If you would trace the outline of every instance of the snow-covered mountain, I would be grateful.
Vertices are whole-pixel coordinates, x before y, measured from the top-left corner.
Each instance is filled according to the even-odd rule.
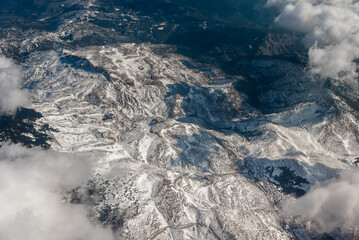
[[[39,145],[61,152],[71,152],[96,156],[91,180],[68,193],[67,200],[75,204],[83,204],[90,210],[89,218],[112,228],[117,239],[314,239],[324,237],[340,238],[342,233],[338,231],[322,235],[312,232],[309,225],[295,224],[281,215],[286,202],[302,196],[315,184],[336,177],[340,170],[354,168],[359,154],[358,141],[359,117],[355,101],[357,95],[341,82],[323,82],[304,69],[306,57],[296,36],[266,27],[262,22],[271,16],[262,16],[262,20],[254,21],[250,14],[243,14],[238,10],[250,8],[251,3],[236,6],[231,14],[227,8],[219,9],[214,18],[211,3],[181,1],[154,1],[154,6],[149,6],[141,1],[90,1],[34,1],[26,12],[18,9],[20,3],[7,5],[0,18],[0,53],[14,59],[22,68],[24,77],[22,85],[30,94],[30,103],[24,111],[37,117],[18,117],[20,124],[5,124],[12,121],[8,115],[1,118],[1,141],[10,140],[28,145]],[[257,13],[265,15],[262,8]],[[225,1],[230,7],[233,1]]]

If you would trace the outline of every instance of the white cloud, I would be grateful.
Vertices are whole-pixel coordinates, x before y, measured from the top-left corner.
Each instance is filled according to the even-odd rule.
[[[28,95],[25,91],[21,90],[20,82],[21,78],[21,71],[19,67],[15,65],[12,61],[0,55],[0,114],[11,114],[15,112],[18,107],[25,105],[28,101]]]
[[[349,229],[355,228],[358,224],[359,220],[359,170],[343,171],[339,179],[333,180],[322,185],[315,187],[304,196],[293,203],[288,203],[285,209],[285,213],[296,217],[296,220],[302,222],[311,221],[311,228],[321,233],[334,231],[336,228]]]
[[[305,35],[303,42],[309,49],[309,59],[313,72],[320,74],[324,77],[340,78],[347,79],[354,79],[358,77],[358,65],[353,61],[359,58],[359,1],[355,0],[268,0],[267,5],[281,7],[282,9],[280,14],[275,20],[278,25],[287,29],[302,33]]]
[[[46,151],[39,149],[29,149],[16,145],[10,145],[4,144],[0,149],[0,240],[20,240],[24,239],[33,240],[114,240],[111,231],[93,223],[87,217],[87,212],[84,206],[71,204],[63,200],[63,194],[84,182],[89,176],[89,166],[86,159],[82,159],[69,154]]]

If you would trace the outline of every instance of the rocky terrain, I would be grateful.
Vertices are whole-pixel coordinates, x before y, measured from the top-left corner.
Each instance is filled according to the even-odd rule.
[[[18,142],[28,146],[37,145],[57,151],[97,155],[91,180],[68,193],[67,202],[88,206],[90,219],[111,227],[118,239],[340,239],[340,231],[317,236],[307,225],[294,224],[282,217],[282,208],[286,201],[303,196],[314,184],[336,177],[340,169],[353,169],[359,155],[358,143],[359,117],[355,103],[348,100],[335,82],[323,83],[305,70],[305,54],[296,36],[276,30],[268,30],[262,21],[271,17],[259,10],[261,20],[235,10],[250,8],[251,3],[237,5],[231,13],[226,5],[214,15],[211,3],[180,1],[156,1],[150,6],[144,1],[87,1],[33,1],[28,11],[19,12],[22,2],[9,3],[0,15],[0,53],[15,60],[22,68],[24,77],[22,85],[30,94],[31,103],[14,116],[1,116],[0,121],[0,140]],[[224,1],[230,6],[235,1]]]

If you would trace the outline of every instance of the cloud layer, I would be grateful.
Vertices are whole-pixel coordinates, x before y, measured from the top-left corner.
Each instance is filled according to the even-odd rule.
[[[278,25],[284,28],[305,34],[303,42],[309,49],[309,58],[312,69],[312,71],[325,77],[329,77],[339,79],[353,79],[358,78],[358,63],[354,62],[359,58],[359,1],[355,0],[268,0],[267,5],[280,7],[282,10],[280,14],[275,20]]]
[[[21,76],[21,72],[19,67],[14,64],[11,60],[4,57],[0,55],[0,114],[11,114],[15,112],[18,107],[25,105],[28,101],[28,95],[25,91],[21,90],[20,84]]]
[[[89,176],[89,167],[86,160],[77,157],[75,161],[73,155],[48,151],[43,151],[40,149],[29,149],[16,145],[9,145],[5,144],[0,149],[0,239],[5,240],[16,240],[20,239],[37,240],[96,240],[100,239],[105,240],[112,240],[113,236],[110,230],[104,228],[89,221],[86,210],[83,206],[71,204],[64,201],[64,194],[70,190],[84,182]]]
[[[317,186],[304,196],[296,201],[295,203],[288,203],[285,209],[285,213],[296,217],[296,220],[302,222],[311,221],[312,228],[318,232],[322,233],[327,232],[331,232],[337,228],[348,229],[354,228],[358,225],[359,219],[359,170],[351,170],[342,172],[339,179],[326,183],[321,186]]]

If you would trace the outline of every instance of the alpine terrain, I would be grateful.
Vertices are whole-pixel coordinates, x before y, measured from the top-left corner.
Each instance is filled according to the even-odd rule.
[[[339,1],[191,0],[22,0],[12,1],[2,0],[0,4],[0,196],[0,212],[0,239],[9,240],[76,239],[146,239],[151,240],[214,239],[358,239],[359,179],[356,168],[359,161],[359,102],[358,98],[359,30],[359,5],[353,1]],[[331,28],[328,20],[348,25],[348,30],[344,33]],[[328,13],[341,13],[348,7],[354,14],[337,20]],[[307,13],[307,22],[301,19],[301,11]],[[19,79],[15,87],[10,84],[15,79]]]

